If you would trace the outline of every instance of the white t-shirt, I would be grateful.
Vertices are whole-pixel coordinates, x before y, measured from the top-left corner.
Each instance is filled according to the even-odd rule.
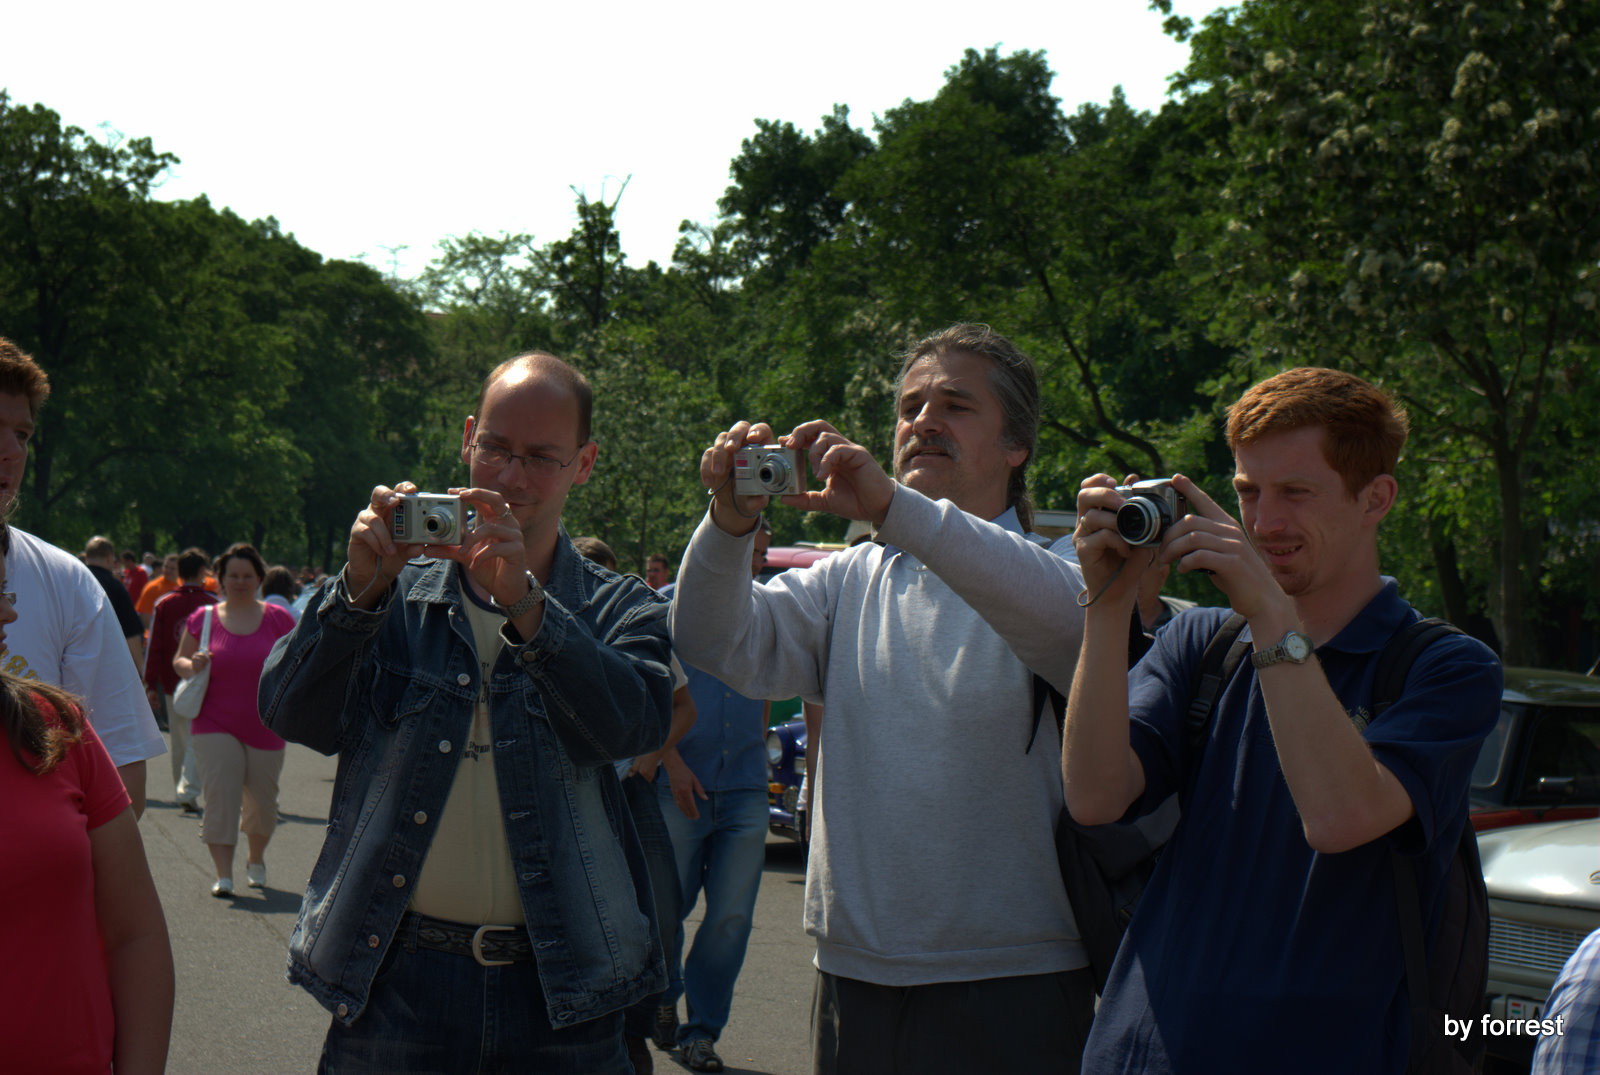
[[[16,593],[17,621],[6,629],[6,652],[0,658],[0,670],[22,679],[37,679],[62,687],[84,699],[90,722],[117,767],[165,754],[166,748],[125,640],[103,589],[84,565],[74,557],[32,535],[11,526],[5,573],[10,590]]]

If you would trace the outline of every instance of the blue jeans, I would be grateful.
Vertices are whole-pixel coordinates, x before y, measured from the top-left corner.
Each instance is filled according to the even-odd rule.
[[[700,818],[692,820],[682,814],[663,780],[658,784],[662,813],[675,850],[685,915],[693,909],[703,889],[706,901],[704,915],[687,956],[683,953],[684,932],[681,919],[668,937],[666,922],[662,922],[669,966],[669,986],[661,1002],[674,1005],[680,995],[686,998],[686,1019],[680,1028],[679,1041],[686,1043],[701,1037],[716,1041],[728,1020],[734,986],[742,966],[753,921],[753,913],[765,858],[765,844],[768,827],[768,799],[765,789],[711,791],[707,800],[698,802]]]
[[[552,1075],[630,1075],[632,1068],[623,1048],[621,1011],[556,1030],[546,1016],[546,999],[533,961],[483,968],[471,957],[415,947],[402,926],[374,979],[369,1006],[350,1027],[332,1020],[317,1069],[319,1075],[350,1073],[518,1073],[535,1071]]]
[[[657,922],[664,946],[670,944],[674,930],[681,930],[681,890],[674,850],[663,816],[663,806],[652,784],[636,774],[622,780],[622,787],[644,854],[649,873]],[[639,1037],[648,1037],[652,1033],[656,1008],[665,1003],[664,994],[652,994],[625,1010],[625,1031]],[[675,812],[677,807],[669,801],[664,805]]]

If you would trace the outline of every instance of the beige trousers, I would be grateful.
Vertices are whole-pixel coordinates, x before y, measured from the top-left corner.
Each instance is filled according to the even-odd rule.
[[[190,736],[205,798],[201,831],[202,841],[213,845],[232,846],[236,844],[238,831],[269,838],[277,822],[279,780],[285,757],[284,749],[266,750],[250,747],[228,733],[203,733]]]

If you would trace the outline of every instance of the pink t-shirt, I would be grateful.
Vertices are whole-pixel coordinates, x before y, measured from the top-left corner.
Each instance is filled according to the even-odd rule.
[[[0,976],[0,1041],[4,1043],[4,1069],[31,1072],[110,1072],[114,1031],[112,997],[97,919],[90,832],[123,812],[131,803],[111,759],[91,728],[85,724],[82,737],[53,771],[40,776],[22,765],[0,735],[0,815],[7,819],[0,831],[0,944],[6,969]]]
[[[210,637],[211,673],[200,712],[191,724],[191,734],[226,733],[248,746],[265,750],[285,749],[285,741],[264,727],[260,720],[257,703],[257,691],[265,661],[275,641],[295,628],[292,616],[276,605],[266,603],[260,625],[253,633],[243,636],[234,635],[223,626],[221,618],[214,615]],[[191,613],[187,621],[187,632],[198,641],[206,609],[200,608]],[[210,606],[214,613],[219,606]]]

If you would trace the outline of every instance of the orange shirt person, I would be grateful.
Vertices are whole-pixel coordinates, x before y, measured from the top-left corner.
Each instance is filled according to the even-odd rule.
[[[178,558],[176,553],[166,555],[163,560],[160,575],[148,581],[136,602],[135,608],[147,632],[150,625],[156,601],[169,592],[178,588],[181,584],[178,574]]]

